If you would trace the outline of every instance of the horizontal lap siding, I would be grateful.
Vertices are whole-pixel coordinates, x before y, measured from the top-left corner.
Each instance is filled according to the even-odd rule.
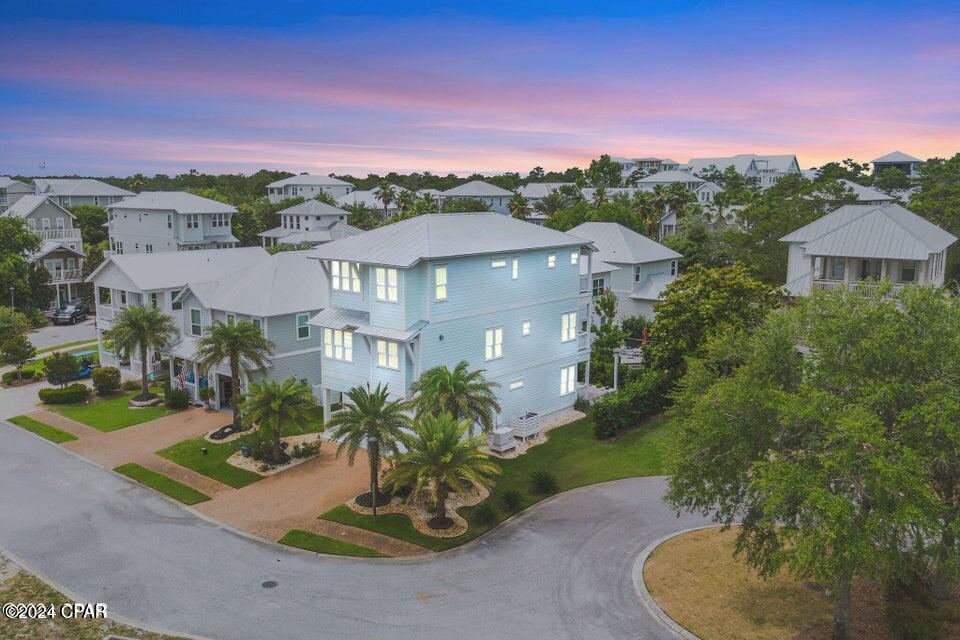
[[[495,378],[501,386],[494,390],[502,410],[497,423],[508,426],[512,418],[528,412],[535,412],[541,416],[572,407],[577,397],[575,392],[561,396],[561,369],[565,366],[576,365],[576,356],[556,362],[538,364],[509,376]],[[510,390],[509,383],[522,378],[524,384],[520,389]]]
[[[280,382],[292,378],[298,381],[305,379],[310,386],[321,383],[321,361],[319,351],[291,356],[274,358],[270,367],[266,371],[256,372],[251,376],[256,383],[265,379]]]

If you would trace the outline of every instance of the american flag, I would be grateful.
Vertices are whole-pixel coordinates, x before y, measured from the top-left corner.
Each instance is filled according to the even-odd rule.
[[[185,367],[181,366],[176,379],[177,379],[179,389],[184,389],[186,384],[185,375]]]

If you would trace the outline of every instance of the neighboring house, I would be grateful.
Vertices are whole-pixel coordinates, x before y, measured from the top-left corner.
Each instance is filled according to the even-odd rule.
[[[837,181],[847,189],[853,191],[856,196],[858,204],[881,204],[896,201],[895,197],[867,186],[864,186],[846,179],[841,179]]]
[[[878,205],[848,204],[782,238],[789,245],[787,282],[784,288],[789,295],[807,295],[815,289],[857,288],[883,278],[892,279],[895,293],[906,284],[919,283],[943,284],[947,248],[957,240],[955,236],[897,204],[887,203]]]
[[[325,203],[312,199],[277,212],[280,218],[279,226],[259,234],[264,247],[280,245],[301,246],[307,245],[312,246],[363,232],[347,223],[349,212]]]
[[[432,188],[423,188],[425,189],[420,189],[415,192],[415,195],[420,196],[428,195],[434,198],[438,198],[442,196],[442,191],[438,189]]]
[[[770,155],[740,154],[735,156],[707,158],[691,158],[687,164],[678,168],[696,176],[705,171],[717,170],[723,172],[730,167],[734,167],[739,174],[747,178],[757,178],[759,188],[765,189],[775,184],[782,176],[793,173],[801,174],[796,155]]]
[[[531,183],[518,187],[517,192],[526,199],[529,209],[526,219],[529,222],[540,225],[544,223],[547,217],[546,215],[536,210],[535,205],[544,199],[544,198],[558,189],[565,186],[574,186],[574,183],[564,182],[558,183]]]
[[[267,198],[272,203],[276,203],[286,199],[301,197],[305,199],[310,199],[321,193],[325,193],[335,198],[339,198],[353,190],[353,184],[329,176],[301,174],[273,182],[267,185]]]
[[[120,254],[164,252],[234,247],[238,241],[232,234],[232,216],[238,212],[232,205],[182,191],[168,192],[144,192],[107,207],[110,251]]]
[[[614,157],[611,159],[621,165],[621,176],[624,180],[634,173],[639,170],[644,174],[650,174],[665,171],[673,171],[678,169],[680,165],[677,162],[667,158],[647,157],[636,158]]]
[[[477,180],[443,191],[440,197],[441,207],[444,202],[456,200],[476,200],[485,204],[491,211],[504,215],[509,215],[508,202],[514,194],[510,191],[489,183]]]
[[[43,242],[41,248],[27,259],[33,262],[39,262],[50,272],[51,284],[56,290],[56,295],[51,304],[52,308],[56,308],[68,302],[76,297],[77,287],[83,280],[81,273],[84,254],[80,229],[73,227],[74,216],[62,206],[47,196],[33,195],[23,195],[1,215],[22,218],[26,221],[28,228],[39,236]]]
[[[14,180],[8,176],[0,176],[0,216],[10,206],[16,203],[21,198],[34,192],[31,186],[19,181]]]
[[[378,196],[379,190],[375,188],[368,190],[355,190],[337,198],[337,205],[340,207],[348,207],[356,205],[361,205],[377,211],[384,212],[384,205]],[[386,211],[386,216],[388,217],[400,212],[395,197],[392,202],[388,204]],[[399,193],[407,190],[396,185],[392,185],[396,197]]]
[[[611,290],[618,298],[617,323],[626,317],[643,316],[652,320],[654,316],[653,305],[661,296],[666,286],[676,278],[680,254],[663,245],[617,223],[603,222],[584,222],[566,233],[589,240],[598,251],[593,257],[591,277],[592,295],[597,295],[606,289]]]
[[[870,161],[873,165],[875,173],[887,168],[897,168],[911,178],[918,178],[923,161],[919,159],[899,151],[895,151]]]
[[[588,320],[591,306],[589,276],[580,274],[582,262],[589,269],[592,246],[581,238],[494,213],[426,214],[317,247],[314,252],[330,282],[330,306],[309,321],[322,333],[323,354],[322,383],[318,390],[327,416],[333,400],[357,385],[387,384],[392,398],[411,398],[410,387],[426,370],[443,365],[452,369],[463,360],[473,369],[484,369],[502,409],[496,423],[508,425],[519,416],[535,413],[542,416],[572,407],[582,386],[577,380],[578,363],[589,361]],[[584,380],[590,381],[588,364]]]
[[[173,299],[182,309],[179,338],[165,351],[172,380],[182,380],[182,385],[196,400],[198,387],[209,386],[215,390],[214,406],[227,409],[234,394],[245,390],[249,383],[267,380],[282,381],[293,378],[314,388],[321,383],[320,331],[308,324],[308,320],[329,305],[328,283],[317,260],[308,259],[309,251],[281,252],[218,278],[207,280],[200,272]],[[253,322],[274,345],[269,367],[242,376],[240,390],[233,389],[228,361],[221,363],[209,372],[198,367],[197,341],[215,321],[225,323],[242,320]]]
[[[698,203],[704,206],[712,205],[716,194],[722,191],[721,186],[686,172],[675,170],[655,173],[638,180],[637,185],[641,190],[651,191],[657,186],[666,187],[675,183],[679,183],[696,196]]]
[[[36,194],[50,197],[59,204],[65,207],[84,204],[100,206],[104,207],[119,202],[125,198],[135,196],[134,193],[95,179],[72,179],[34,178],[34,190]]]
[[[137,375],[140,371],[139,353],[115,354],[103,334],[111,328],[115,315],[129,306],[153,305],[174,319],[178,327],[183,325],[181,305],[173,301],[188,282],[215,281],[270,259],[270,255],[261,247],[194,251],[180,253],[168,252],[149,254],[109,255],[84,281],[93,283],[96,309],[96,328],[102,364],[122,367]],[[157,371],[163,367],[164,355],[152,350],[148,354],[151,371]],[[268,296],[268,291],[256,291],[257,295]]]

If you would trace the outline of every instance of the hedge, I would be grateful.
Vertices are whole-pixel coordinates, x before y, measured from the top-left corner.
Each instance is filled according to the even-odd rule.
[[[92,376],[92,384],[98,395],[104,396],[119,390],[121,383],[121,375],[118,368],[106,366],[94,369]]]
[[[78,403],[84,401],[90,392],[89,388],[82,384],[73,384],[63,388],[49,388],[41,389],[38,393],[39,399],[43,402],[49,404],[67,404]]]
[[[2,375],[2,380],[3,384],[8,385],[18,380],[17,370],[4,372]],[[23,380],[27,381],[34,379],[34,372],[31,368],[20,371]]]
[[[176,410],[181,410],[188,407],[191,399],[189,393],[185,390],[167,387],[164,392],[164,400],[167,407]]]
[[[642,372],[639,377],[627,384],[620,390],[602,397],[593,403],[591,411],[594,422],[594,434],[597,439],[610,439],[634,427],[643,421],[659,413],[669,405],[670,401],[668,395],[673,387],[673,378],[669,373],[657,370],[649,369]]]

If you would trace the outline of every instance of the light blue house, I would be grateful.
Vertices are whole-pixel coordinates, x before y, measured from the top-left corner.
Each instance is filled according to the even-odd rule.
[[[589,340],[586,323],[590,313],[590,276],[580,274],[582,262],[588,275],[592,246],[584,239],[494,213],[426,214],[320,246],[313,251],[330,283],[330,306],[309,321],[321,334],[322,351],[321,384],[317,392],[326,410],[339,395],[358,385],[385,383],[394,398],[409,398],[411,384],[430,368],[467,361],[472,369],[485,368],[487,379],[500,385],[494,390],[502,409],[496,423],[505,425],[532,412],[541,417],[572,407],[583,384],[578,381],[578,364],[589,362]],[[588,363],[583,378],[589,381]]]

